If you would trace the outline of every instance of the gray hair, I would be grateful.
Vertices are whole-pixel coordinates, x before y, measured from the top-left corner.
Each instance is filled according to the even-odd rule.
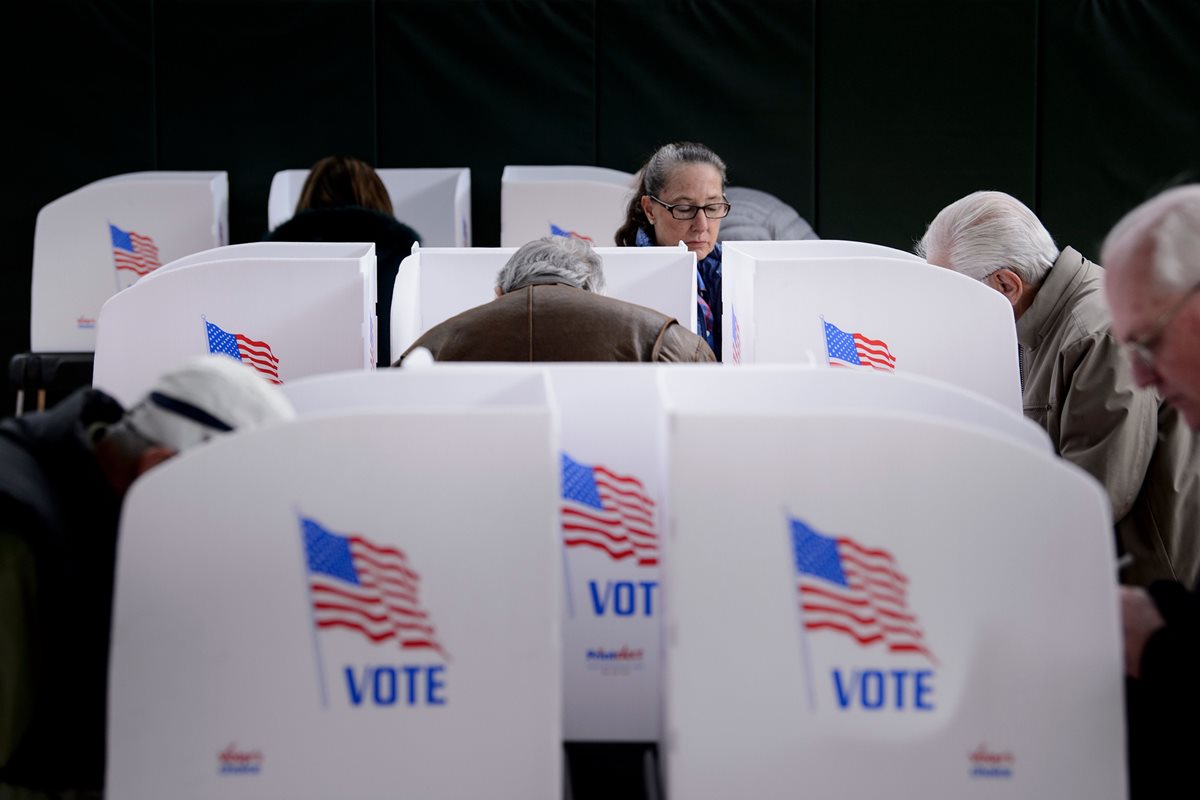
[[[1101,263],[1106,265],[1111,261],[1116,264],[1144,245],[1150,247],[1149,278],[1153,288],[1165,293],[1175,293],[1189,290],[1200,283],[1200,184],[1190,184],[1166,191],[1139,206],[1124,216],[1106,237],[1101,252]]]
[[[499,272],[496,279],[496,287],[503,294],[522,287],[537,279],[549,279],[591,292],[604,293],[605,283],[601,259],[587,242],[573,237],[550,236],[529,242],[518,249]]]
[[[980,281],[1002,267],[1013,271],[1028,285],[1039,286],[1061,253],[1049,232],[1029,208],[1010,195],[994,191],[979,191],[962,198],[943,209],[929,225],[914,251],[932,264],[949,268]]]
[[[691,142],[680,142],[663,145],[653,154],[636,175],[634,190],[627,206],[625,221],[615,234],[615,243],[620,246],[635,246],[638,228],[649,231],[652,227],[646,218],[640,202],[642,195],[661,196],[675,168],[687,164],[706,164],[712,166],[719,174],[723,189],[727,180],[726,164],[715,152],[705,145]]]

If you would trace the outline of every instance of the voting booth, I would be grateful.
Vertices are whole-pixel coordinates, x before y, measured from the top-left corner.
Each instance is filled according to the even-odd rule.
[[[807,363],[825,366],[921,375],[961,386],[1019,411],[1021,396],[1017,340],[1012,308],[1002,295],[977,281],[916,260],[870,256],[800,258],[770,255],[761,245],[793,243],[755,243],[744,251],[737,242],[723,248],[723,341],[723,360],[729,363]]]
[[[171,260],[228,243],[228,180],[226,172],[139,172],[111,177],[91,183],[44,206],[38,214],[34,237],[30,342],[33,353],[95,351],[97,320],[101,306],[111,296]]]
[[[791,241],[784,240],[758,241],[723,241],[723,247],[733,247],[740,253],[759,258],[816,258],[861,257],[861,256],[910,260],[925,263],[922,259],[910,252],[872,243],[846,240],[810,239]]]
[[[112,641],[106,797],[115,798],[374,798],[400,795],[427,798],[558,798],[562,792],[559,616],[562,566],[558,540],[554,433],[544,385],[527,382],[522,403],[455,411],[353,412],[309,418],[218,440],[171,460],[136,483],[126,500],[121,527]]]
[[[507,247],[517,247],[529,241],[549,235],[568,236],[586,240],[598,246],[613,245],[617,229],[624,223],[626,208],[634,188],[634,175],[616,170],[589,166],[506,166],[501,176],[501,245]]]
[[[1125,797],[1122,685],[1111,515],[1103,489],[1081,470],[1036,449],[974,426],[897,412],[753,410],[746,414],[728,398],[672,383],[664,371],[671,521],[664,547],[664,608],[666,617],[664,758],[667,793],[692,800],[741,796],[760,798],[905,796],[934,798]]]
[[[383,168],[375,170],[388,192],[395,217],[415,230],[427,246],[452,247],[468,247],[471,243],[471,177],[469,168]],[[268,223],[271,230],[292,218],[310,169],[293,169],[278,172],[273,176],[268,199]]]
[[[179,267],[165,266],[161,273],[110,299],[102,308],[93,383],[127,405],[141,398],[163,372],[192,355],[219,352],[242,361],[276,384],[307,375],[374,367],[375,256],[373,244],[310,245],[264,243],[211,251]]]
[[[436,325],[464,311],[495,299],[496,276],[517,248],[432,248],[419,246],[401,263],[395,284],[391,310],[391,354],[398,358],[420,335]],[[696,328],[696,301],[695,255],[682,246],[637,248],[603,247],[594,248],[602,260],[608,296],[654,309],[673,317],[689,331]]]

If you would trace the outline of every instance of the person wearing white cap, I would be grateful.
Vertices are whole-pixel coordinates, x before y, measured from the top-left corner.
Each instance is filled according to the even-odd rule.
[[[122,499],[135,478],[179,452],[237,430],[285,421],[295,416],[287,399],[252,370],[224,356],[203,356],[165,374],[143,400],[126,413],[115,400],[97,389],[81,389],[47,412],[0,421],[0,796],[31,798],[51,796],[98,797],[103,786],[108,647],[118,525]]]

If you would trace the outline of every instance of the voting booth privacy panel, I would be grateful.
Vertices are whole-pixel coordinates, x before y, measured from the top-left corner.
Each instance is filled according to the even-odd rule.
[[[1011,305],[998,293],[975,280],[916,260],[867,256],[814,258],[757,256],[758,246],[744,250],[735,242],[723,250],[723,333],[730,345],[723,353],[723,361],[738,363],[813,363],[837,367],[923,375],[969,389],[1015,410],[1022,409],[1016,333]]]
[[[415,230],[427,246],[450,247],[469,247],[472,241],[471,198],[471,172],[469,168],[382,168],[375,170],[388,192],[395,217]],[[292,218],[310,169],[293,169],[277,172],[272,179],[268,200],[268,223],[271,230]]]
[[[550,235],[565,236],[583,239],[597,246],[613,245],[616,231],[625,222],[625,211],[634,187],[634,175],[617,170],[592,166],[506,166],[501,177],[501,246],[517,247],[531,240]]]
[[[560,491],[562,565],[564,578],[563,629],[563,738],[569,741],[656,741],[660,732],[661,653],[658,551],[664,517],[664,477],[657,370],[647,365],[555,365],[546,367],[441,365],[433,367],[311,377],[283,387],[301,417],[351,409],[412,408],[458,409],[480,403],[504,407],[521,398],[528,382],[548,380],[559,427],[560,448],[556,486]]]
[[[394,288],[391,310],[391,353],[397,358],[424,332],[457,314],[495,299],[496,276],[514,252],[516,248],[439,248],[417,247],[400,265]],[[683,246],[664,248],[595,247],[602,260],[608,296],[654,309],[673,317],[690,330],[695,330],[696,314],[695,256]]]
[[[38,214],[34,235],[30,344],[33,352],[93,352],[96,344],[96,329],[100,308],[108,298],[169,261],[228,242],[228,178],[226,172],[141,172],[115,176],[91,183],[44,206]]]
[[[246,255],[230,256],[218,249],[206,258],[177,267],[165,266],[161,273],[110,299],[102,308],[93,383],[127,405],[137,401],[162,373],[194,354],[221,353],[239,360],[276,384],[303,376],[352,369],[368,369],[374,365],[375,245],[308,245],[266,243],[232,247]],[[311,257],[298,257],[298,247],[311,253]]]
[[[702,798],[807,796],[861,798],[891,795],[934,797],[1125,797],[1121,663],[1110,512],[1101,488],[1080,470],[1034,449],[974,428],[895,412],[741,413],[727,402],[672,389],[666,384],[671,521],[664,549],[666,786],[672,797]]]
[[[128,496],[122,520],[111,662],[106,796],[116,799],[155,797],[421,798],[556,798],[561,794],[560,603],[562,564],[558,543],[555,439],[543,387],[527,403],[489,410],[328,415],[230,437],[180,456],[139,480]]]

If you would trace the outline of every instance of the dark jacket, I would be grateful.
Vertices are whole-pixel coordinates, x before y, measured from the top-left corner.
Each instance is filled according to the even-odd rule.
[[[91,425],[113,423],[124,415],[119,403],[101,392],[82,388],[48,412],[0,421],[0,592],[7,600],[0,608],[0,720],[0,783],[44,790],[98,790],[103,786],[108,655],[117,532],[121,498],[99,469],[87,436]]]
[[[404,355],[417,347],[427,347],[438,361],[529,361],[712,362],[715,356],[703,340],[678,324],[674,319],[657,311],[562,284],[535,282],[516,289],[487,304],[468,310],[438,325],[421,336]]]
[[[401,261],[411,253],[413,244],[420,241],[418,234],[407,225],[384,213],[356,206],[311,209],[301,212],[269,233],[265,239],[272,241],[303,242],[374,242],[376,246],[377,270],[377,315],[378,319],[377,366],[386,366],[391,363],[390,350],[390,308],[396,275]]]

